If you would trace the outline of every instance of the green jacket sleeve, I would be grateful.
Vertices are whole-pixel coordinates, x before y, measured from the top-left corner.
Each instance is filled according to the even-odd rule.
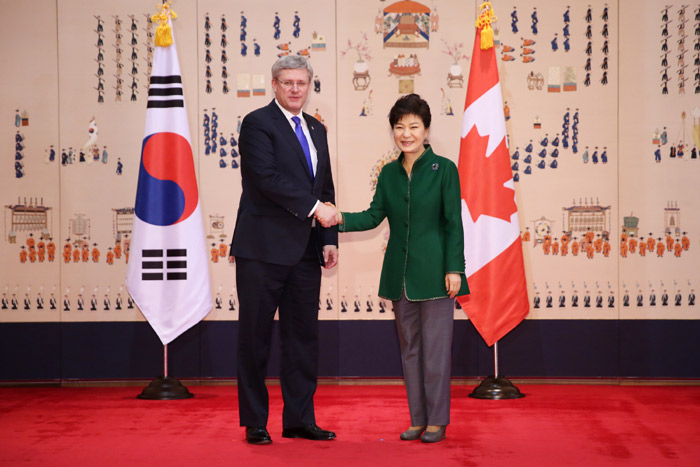
[[[370,230],[376,227],[383,221],[386,216],[385,203],[384,201],[382,177],[383,173],[379,174],[376,190],[372,201],[369,208],[365,211],[353,213],[347,212],[342,212],[343,220],[343,224],[338,224],[338,229],[340,232],[363,231]]]
[[[449,168],[446,172],[443,181],[442,200],[444,212],[445,232],[445,273],[457,273],[464,274],[465,270],[464,247],[464,236],[461,213],[461,201],[459,175],[455,164],[449,164]]]

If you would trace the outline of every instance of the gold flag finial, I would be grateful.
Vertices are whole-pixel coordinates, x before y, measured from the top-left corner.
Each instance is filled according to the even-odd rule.
[[[492,4],[488,1],[484,1],[479,7],[479,12],[476,24],[477,29],[481,29],[481,37],[480,46],[481,50],[486,50],[494,46],[493,31],[491,27],[491,23],[498,20],[497,19],[494,14]]]
[[[161,47],[167,47],[173,44],[173,40],[171,27],[168,23],[168,19],[176,19],[177,15],[171,8],[171,1],[167,1],[157,6],[160,11],[151,17],[152,22],[156,22],[159,23],[155,33],[155,45]]]

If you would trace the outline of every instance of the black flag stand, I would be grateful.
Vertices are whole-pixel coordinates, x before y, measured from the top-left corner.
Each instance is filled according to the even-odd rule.
[[[517,387],[512,384],[507,378],[499,375],[498,362],[498,353],[497,342],[495,342],[493,347],[494,349],[494,376],[489,376],[484,380],[469,395],[469,397],[480,399],[500,400],[503,399],[515,399],[525,397],[525,394],[522,394]]]
[[[140,399],[157,400],[170,400],[185,399],[193,397],[193,394],[175,378],[168,376],[168,358],[167,345],[164,345],[164,376],[156,378],[136,397]]]

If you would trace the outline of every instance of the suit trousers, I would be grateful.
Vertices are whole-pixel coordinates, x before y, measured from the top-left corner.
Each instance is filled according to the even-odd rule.
[[[450,298],[412,302],[402,295],[401,300],[393,302],[395,318],[401,351],[402,364],[412,426],[439,425],[448,425],[450,421],[451,354],[453,333],[454,299]]]
[[[283,428],[301,427],[315,423],[313,399],[317,384],[318,362],[318,314],[321,272],[317,247],[317,238],[313,233],[304,255],[298,263],[290,266],[273,264],[240,257],[236,257],[236,277],[239,299],[238,373],[239,417],[241,426],[266,426],[269,412],[269,397],[265,381],[272,329],[275,313],[279,308],[279,317],[281,348],[281,366],[280,381],[284,404],[283,415]]]

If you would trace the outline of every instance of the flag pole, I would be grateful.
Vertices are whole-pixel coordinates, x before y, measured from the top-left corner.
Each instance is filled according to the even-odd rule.
[[[507,399],[515,399],[525,397],[523,393],[505,377],[500,375],[498,365],[498,340],[493,344],[494,362],[494,374],[489,376],[480,383],[469,395],[469,397],[480,399],[500,400]]]
[[[178,379],[168,376],[168,347],[166,343],[163,347],[164,362],[163,360],[163,376],[156,378],[136,397],[140,399],[157,400],[174,400],[190,398],[194,396]]]
[[[190,398],[194,396],[175,378],[168,375],[168,344],[202,319],[212,309],[211,293],[197,183],[182,86],[182,80],[171,21],[178,16],[171,8],[171,0],[167,0],[157,7],[159,12],[149,18],[156,27],[153,41],[155,48],[152,71],[149,78],[149,95],[146,110],[145,136],[143,141],[131,245],[134,257],[127,270],[127,287],[135,302],[158,336],[163,345],[163,376],[157,377],[137,397],[141,399],[169,400]],[[170,193],[154,182],[164,178],[173,181],[185,196],[185,207],[171,212]],[[167,164],[175,170],[165,175],[158,170]],[[145,164],[145,160],[157,162]],[[154,173],[148,171],[157,166]]]

